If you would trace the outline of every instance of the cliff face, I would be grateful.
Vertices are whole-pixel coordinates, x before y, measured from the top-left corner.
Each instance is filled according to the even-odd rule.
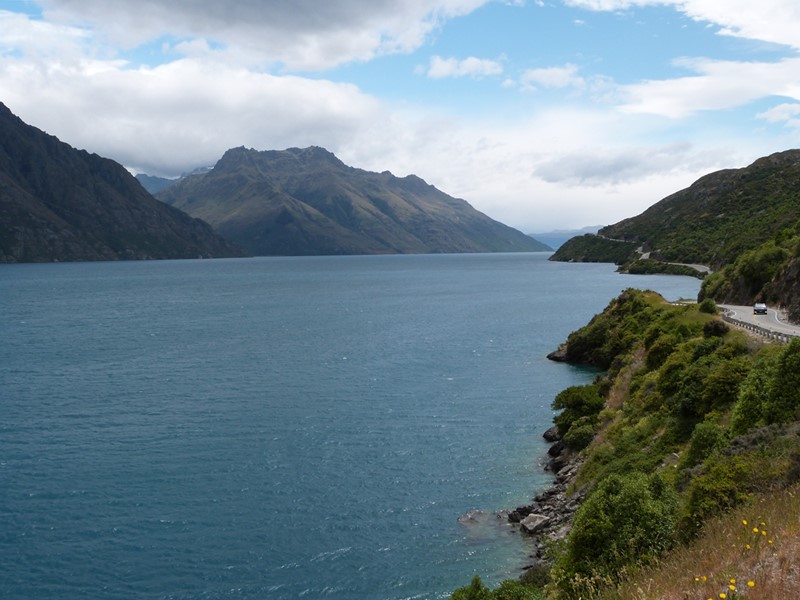
[[[118,163],[71,147],[54,137],[26,124],[0,103],[0,262],[27,262],[215,257],[243,255],[243,251],[215,234],[210,226],[156,200]]]
[[[211,171],[188,176],[158,194],[158,198],[212,224],[218,232],[259,255],[346,254],[539,251],[549,249],[535,240],[480,213],[463,200],[452,198],[416,176],[396,177],[389,172],[377,173],[349,167],[323,148],[312,147],[304,149],[292,148],[282,151],[262,151],[240,148],[228,150]]]

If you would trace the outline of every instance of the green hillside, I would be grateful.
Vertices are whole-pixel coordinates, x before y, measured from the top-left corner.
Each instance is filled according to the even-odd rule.
[[[786,228],[794,228],[800,219],[800,150],[790,150],[762,158],[745,168],[725,170],[707,175],[685,189],[665,198],[641,214],[601,229],[599,235],[609,238],[629,241],[652,253],[650,257],[672,262],[707,264],[715,270],[735,261],[743,252],[757,248],[778,232]]]

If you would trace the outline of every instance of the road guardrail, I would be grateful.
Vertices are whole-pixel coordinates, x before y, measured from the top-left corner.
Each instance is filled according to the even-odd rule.
[[[786,344],[790,342],[792,338],[800,337],[796,335],[787,333],[779,332],[730,317],[727,309],[724,309],[722,316],[723,320],[767,338],[775,340],[782,344]]]

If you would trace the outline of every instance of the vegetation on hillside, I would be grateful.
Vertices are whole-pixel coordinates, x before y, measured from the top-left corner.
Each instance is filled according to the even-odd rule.
[[[624,242],[608,239],[591,234],[586,234],[581,236],[574,237],[566,242],[551,256],[550,260],[566,262],[607,262],[621,265],[633,259],[636,255],[636,245],[631,242]]]
[[[689,187],[660,201],[641,214],[601,229],[599,234],[605,237],[630,241],[652,252],[651,257],[669,262],[705,264],[717,269],[732,263],[743,253],[758,248],[776,232],[792,226],[800,219],[800,205],[797,201],[797,191],[800,187],[800,150],[790,150],[762,158],[745,168],[719,171],[703,177]]]
[[[766,241],[760,246],[745,252],[732,263],[709,276],[704,282],[700,292],[700,298],[712,298],[719,302],[738,304],[749,304],[755,301],[760,301],[785,307],[793,321],[800,321],[800,229],[800,222],[795,227],[783,229]]]
[[[597,236],[587,235],[571,239],[552,256],[551,261],[612,262],[628,273],[665,273],[705,277],[686,264],[705,264],[717,271],[706,278],[699,299],[711,298],[720,303],[749,304],[760,301],[786,309],[791,321],[800,322],[800,203],[797,198],[800,187],[800,150],[790,150],[759,159],[746,168],[725,170],[707,175],[689,187],[663,199],[639,215],[600,229]],[[646,258],[640,257],[635,248],[640,248]]]
[[[708,299],[697,305],[670,305],[654,292],[626,290],[588,324],[568,337],[566,352],[568,360],[589,363],[606,370],[592,385],[569,388],[556,397],[553,407],[560,411],[555,419],[565,442],[580,450],[582,464],[571,486],[574,492],[586,493],[567,538],[550,546],[551,580],[540,592],[550,599],[617,597],[609,591],[631,582],[640,569],[655,568],[666,558],[686,554],[686,545],[709,531],[707,524],[734,509],[749,506],[763,494],[785,489],[800,478],[800,338],[785,346],[763,344],[730,327],[717,316],[715,303]],[[719,577],[728,572],[712,573],[711,567],[701,575]],[[729,577],[747,577],[744,572]]]

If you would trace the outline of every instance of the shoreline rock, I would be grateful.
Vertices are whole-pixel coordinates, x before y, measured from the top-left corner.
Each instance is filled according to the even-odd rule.
[[[518,507],[508,513],[508,521],[519,526],[520,532],[533,538],[535,551],[531,554],[532,563],[524,568],[526,572],[530,570],[541,571],[549,562],[545,554],[548,543],[566,538],[571,530],[573,516],[586,495],[586,489],[575,490],[571,495],[568,492],[583,462],[579,454],[566,447],[561,440],[557,427],[551,427],[542,436],[552,444],[548,451],[550,458],[543,470],[554,473],[554,482],[546,489],[534,497],[531,504]]]
[[[567,362],[567,344],[561,344],[557,349],[547,354],[546,358],[553,361],[558,362]]]

